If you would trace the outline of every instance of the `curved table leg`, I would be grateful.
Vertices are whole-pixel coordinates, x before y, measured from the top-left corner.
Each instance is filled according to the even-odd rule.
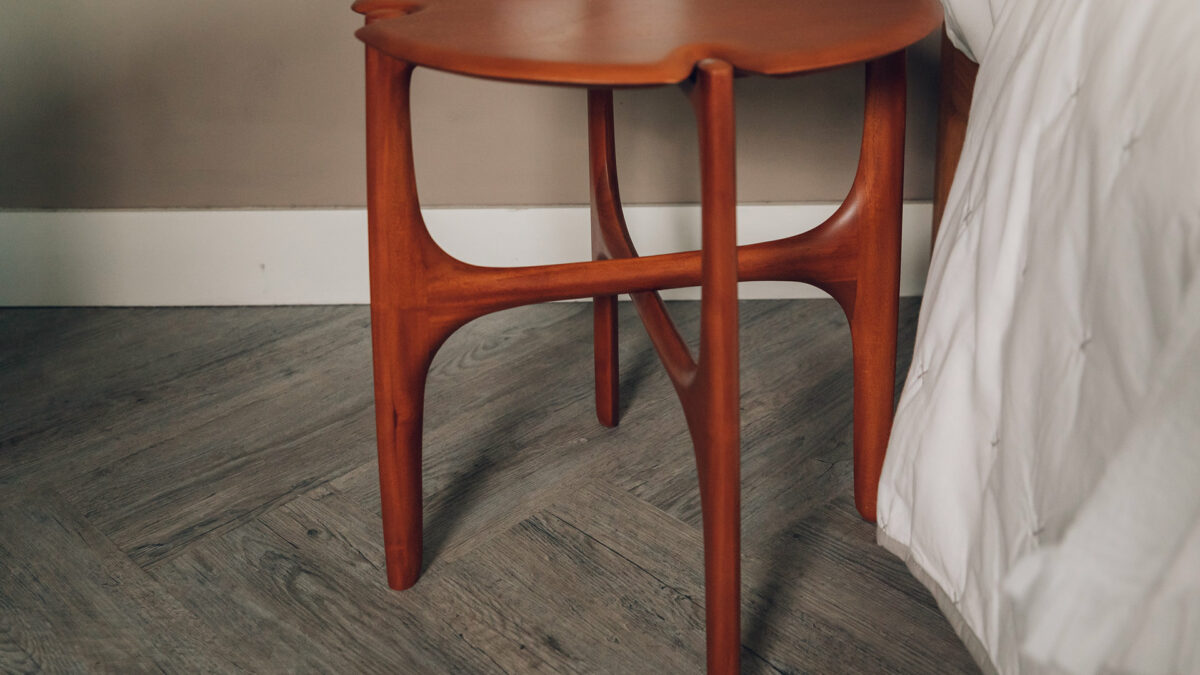
[[[898,52],[866,64],[867,87],[863,138],[859,174],[854,190],[859,210],[855,295],[852,307],[847,313],[851,327],[854,372],[853,405],[854,484],[856,508],[867,521],[875,522],[877,490],[893,418],[897,339],[906,86],[904,52]]]
[[[705,593],[708,673],[737,673],[740,666],[740,455],[738,303],[738,266],[736,240],[735,136],[733,94],[733,69],[728,63],[706,59],[697,66],[695,86],[690,93],[698,125],[702,191],[702,281],[700,354],[694,381],[687,388],[685,402],[699,471],[705,550]]]
[[[368,224],[372,340],[378,456],[388,584],[399,591],[415,585],[422,569],[422,424],[426,373],[435,353],[452,331],[471,317],[453,307],[440,307],[429,300],[428,278],[453,264],[429,236],[419,208],[412,159],[409,95],[412,67],[368,47],[366,60],[367,94]]]
[[[732,66],[712,58],[699,63],[693,79],[686,84],[697,120],[701,173],[702,245],[698,278],[702,291],[699,359],[694,358],[656,291],[633,291],[630,296],[680,398],[694,448],[700,485],[704,538],[707,656],[709,673],[738,673],[740,657],[740,405],[737,284],[739,277],[736,226],[735,141]],[[592,163],[593,249],[597,257],[618,260],[638,258],[622,214],[616,179],[611,90],[589,91],[589,126]],[[597,347],[598,365],[607,350]],[[598,340],[602,322],[597,323]]]

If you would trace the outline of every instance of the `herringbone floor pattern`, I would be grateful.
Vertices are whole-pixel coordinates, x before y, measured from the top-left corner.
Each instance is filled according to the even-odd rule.
[[[0,672],[510,672],[697,673],[703,669],[702,564],[695,471],[680,408],[629,306],[622,307],[623,423],[613,431],[598,426],[592,410],[589,307],[583,303],[516,309],[479,320],[457,333],[439,354],[430,377],[425,438],[426,574],[414,589],[396,594],[385,586],[375,475],[368,319],[366,307],[174,309],[29,309],[0,311]],[[744,668],[746,672],[963,672],[975,668],[930,598],[899,562],[874,544],[874,528],[856,518],[850,498],[850,356],[847,325],[832,301],[743,302]],[[909,300],[902,307],[901,367],[906,369],[918,306]],[[696,303],[672,305],[685,332],[695,332]]]

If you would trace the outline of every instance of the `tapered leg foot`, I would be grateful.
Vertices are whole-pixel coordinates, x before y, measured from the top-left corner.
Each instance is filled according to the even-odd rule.
[[[416,312],[389,311],[373,308],[372,315],[377,439],[381,499],[388,585],[394,589],[405,590],[415,584],[422,569],[422,426],[426,375],[436,347],[423,338],[421,331],[427,320]]]
[[[856,508],[865,520],[875,522],[878,485],[888,443],[893,416],[895,362],[896,358],[896,322],[897,296],[891,295],[880,300],[873,311],[861,313],[852,324],[854,371],[854,487]]]
[[[739,445],[736,431],[732,431],[732,437],[718,440],[697,451],[708,458],[701,480],[702,507],[704,526],[705,588],[707,651],[707,671],[709,675],[739,673],[741,643],[740,626],[740,500]],[[737,411],[730,411],[723,416],[736,424]]]
[[[615,427],[618,423],[619,386],[618,335],[617,296],[598,296],[593,299],[594,327],[596,409],[600,424],[609,427]]]
[[[380,413],[394,419],[390,435],[381,434],[379,445],[379,468],[387,576],[388,585],[395,590],[404,590],[416,584],[421,572],[423,552],[422,537],[423,518],[421,474],[421,444],[422,426],[419,412],[415,419],[399,421],[400,411],[394,408]],[[411,403],[405,402],[395,408],[411,407]]]

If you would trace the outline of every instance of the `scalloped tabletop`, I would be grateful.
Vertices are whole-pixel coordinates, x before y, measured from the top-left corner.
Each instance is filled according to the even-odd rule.
[[[905,48],[935,30],[943,18],[938,0],[427,0],[418,3],[399,0],[357,0],[353,9],[368,16],[368,25],[356,32],[360,40],[394,57],[426,67],[486,78],[575,85],[628,86],[677,83],[689,77],[696,63],[706,58],[720,58],[742,72],[781,75],[817,70],[871,59]]]

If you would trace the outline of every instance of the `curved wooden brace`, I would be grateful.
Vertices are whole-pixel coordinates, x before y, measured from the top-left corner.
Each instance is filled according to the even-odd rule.
[[[589,142],[591,173],[592,226],[593,246],[598,259],[607,260],[639,259],[625,222],[619,192],[616,168],[612,94],[612,90],[588,90]],[[657,291],[634,291],[630,295],[658,353],[677,389],[690,380],[694,375],[696,364],[685,341],[676,329]]]

